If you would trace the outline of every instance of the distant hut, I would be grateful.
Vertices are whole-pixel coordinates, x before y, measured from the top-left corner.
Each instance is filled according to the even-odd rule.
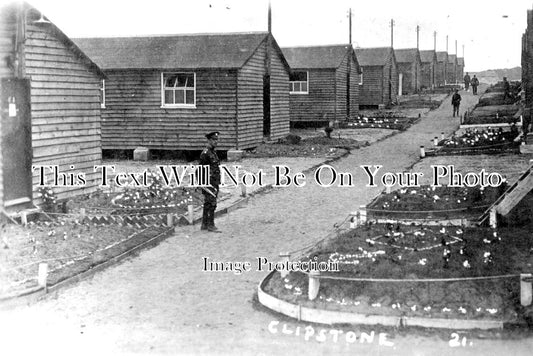
[[[95,190],[98,184],[97,173],[93,171],[94,165],[101,164],[101,121],[100,117],[101,97],[101,85],[104,75],[97,65],[78,48],[67,36],[36,9],[25,3],[15,3],[0,8],[0,41],[1,119],[0,204],[9,214],[31,207],[40,201],[37,187],[40,182],[40,169],[32,170],[32,166],[57,166],[59,179],[55,183],[51,169],[45,169],[46,185],[59,185],[52,188],[59,200]],[[85,181],[80,180],[78,176],[83,176]]]
[[[399,82],[401,83],[402,94],[409,94],[416,93],[420,89],[421,69],[421,60],[419,50],[416,48],[412,48],[408,49],[396,49],[394,50],[398,67],[398,70],[400,78]]]
[[[446,69],[446,81],[448,84],[452,84],[457,82],[457,56],[454,54],[449,54],[448,57],[448,61]]]
[[[326,123],[332,120],[344,120],[349,117],[357,115],[359,108],[359,65],[354,51],[351,45],[333,45],[329,46],[299,47],[282,48],[283,53],[291,68],[290,81],[290,116],[291,124],[313,125]]]
[[[463,57],[458,57],[457,60],[457,69],[456,74],[457,82],[461,83],[463,82],[464,72],[464,68],[465,64],[464,59]]]
[[[420,51],[420,55],[422,64],[421,69],[421,89],[433,89],[436,85],[437,58],[435,50],[423,50],[425,51]]]
[[[446,52],[437,52],[437,59],[436,80],[436,84],[437,86],[441,86],[445,85],[447,81],[446,78],[447,69],[448,63],[448,53]]]
[[[289,134],[289,67],[275,39],[267,32],[249,33],[204,34],[111,38],[81,38],[74,41],[106,72],[105,91],[105,107],[102,111],[102,149],[117,150],[130,150],[141,146],[158,150],[201,150],[205,144],[205,132],[220,130],[219,150],[252,148],[261,143],[265,137],[273,140]]]
[[[357,48],[355,51],[362,72],[360,82],[360,109],[365,108],[371,108],[387,106],[397,101],[398,87],[398,73],[396,60],[394,50],[390,47],[380,47],[378,48]]]

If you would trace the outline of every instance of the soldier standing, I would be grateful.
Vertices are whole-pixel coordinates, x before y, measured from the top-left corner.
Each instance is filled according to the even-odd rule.
[[[473,95],[477,95],[477,90],[479,83],[479,81],[475,74],[471,80],[470,85],[472,86],[473,94]]]
[[[464,79],[465,91],[468,91],[469,89],[470,84],[471,80],[471,79],[468,72],[467,72],[463,79]]]
[[[218,144],[219,131],[211,132],[205,135],[207,139],[207,146],[202,152],[200,156],[199,164],[205,166],[209,166],[209,178],[210,187],[201,188],[204,196],[204,201],[202,221],[201,230],[206,230],[212,232],[222,232],[214,225],[214,217],[217,204],[217,198],[219,190],[220,180],[220,161],[215,149]]]

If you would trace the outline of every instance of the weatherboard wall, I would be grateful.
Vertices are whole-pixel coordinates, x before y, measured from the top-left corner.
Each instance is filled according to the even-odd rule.
[[[436,85],[438,86],[442,86],[446,84],[446,78],[447,68],[448,58],[447,54],[441,54],[437,60],[436,75]]]
[[[431,88],[435,85],[436,63],[436,61],[433,61],[429,62],[422,62],[421,66],[420,77],[420,88],[422,89],[427,88],[425,89]]]
[[[327,122],[336,118],[336,69],[318,69],[292,68],[295,70],[304,70],[308,71],[308,94],[290,94],[290,120],[292,123],[301,122]]]
[[[238,85],[237,92],[238,102],[237,106],[238,120],[237,126],[238,148],[243,149],[254,147],[263,140],[263,122],[264,118],[263,107],[263,79],[266,72],[266,56],[268,41],[264,41],[238,73]],[[271,46],[270,53],[271,57],[270,72],[270,139],[277,139],[289,134],[289,90],[288,71],[284,65],[279,51]]]
[[[101,162],[100,82],[101,77],[90,71],[80,58],[61,41],[46,31],[46,26],[31,26],[27,27],[27,38],[25,44],[25,71],[27,76],[31,78],[31,98],[33,165],[59,165],[61,171],[68,172],[72,164],[77,172],[84,172],[88,183],[82,187],[56,188],[59,198],[71,196],[97,187],[97,175],[92,168]],[[38,174],[34,172],[33,179],[34,187],[38,182]]]
[[[23,77],[30,80],[32,165],[57,166],[61,172],[72,172],[85,174],[86,184],[52,187],[58,199],[63,199],[95,190],[98,184],[97,174],[93,172],[94,165],[101,164],[100,88],[101,76],[89,65],[87,60],[52,23],[33,24],[34,17],[40,14],[24,4],[26,18],[25,39],[22,52]],[[3,25],[0,34],[0,53],[5,59],[6,49],[14,54],[15,22],[15,11],[6,11],[0,21]],[[6,67],[4,62],[0,67],[1,78],[16,76],[12,68]],[[34,200],[40,201],[36,188],[39,182],[38,170],[32,174]],[[47,180],[51,181],[52,174],[47,174]]]
[[[448,57],[448,61],[446,69],[446,82],[449,83],[456,83],[457,81],[457,59],[455,55],[449,55]]]
[[[385,82],[384,70],[384,66],[362,66],[363,76],[363,82],[360,86],[360,105],[363,106],[380,105],[384,104],[385,92],[385,87],[384,80]]]
[[[106,107],[102,111],[102,149],[134,149],[140,146],[156,149],[180,149],[201,150],[205,145],[205,133],[212,131],[220,131],[220,149],[228,149],[236,146],[236,119],[237,74],[236,70],[196,70],[196,108],[162,108],[161,70],[106,70]],[[179,67],[165,72],[190,72]]]

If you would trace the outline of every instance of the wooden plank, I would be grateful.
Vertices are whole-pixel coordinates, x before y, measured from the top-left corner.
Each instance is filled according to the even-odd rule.
[[[533,177],[530,170],[530,174],[522,180],[518,182],[517,186],[510,192],[506,195],[502,201],[498,204],[496,208],[498,213],[505,216],[529,193],[533,188]]]

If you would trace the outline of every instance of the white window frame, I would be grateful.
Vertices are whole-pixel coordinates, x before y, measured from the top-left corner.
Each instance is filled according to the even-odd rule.
[[[361,66],[360,69],[361,72],[359,76],[359,83],[357,84],[362,85],[363,85],[363,69]]]
[[[295,95],[308,95],[309,93],[309,71],[293,71],[296,72],[305,72],[307,77],[307,80],[305,81],[289,81],[289,93]],[[294,91],[294,84],[297,83],[301,86],[301,83],[306,83],[306,86],[307,90],[305,91],[299,90],[301,91]]]
[[[196,108],[196,72],[161,72],[161,108]],[[194,84],[193,91],[194,89],[193,101],[195,101],[191,104],[184,103],[182,104],[169,104],[165,103],[165,75],[174,75],[177,74],[181,74],[188,75],[192,74],[194,79]]]
[[[106,104],[105,89],[105,79],[102,79],[101,81],[101,85],[100,89],[101,93],[101,108],[106,108]]]

